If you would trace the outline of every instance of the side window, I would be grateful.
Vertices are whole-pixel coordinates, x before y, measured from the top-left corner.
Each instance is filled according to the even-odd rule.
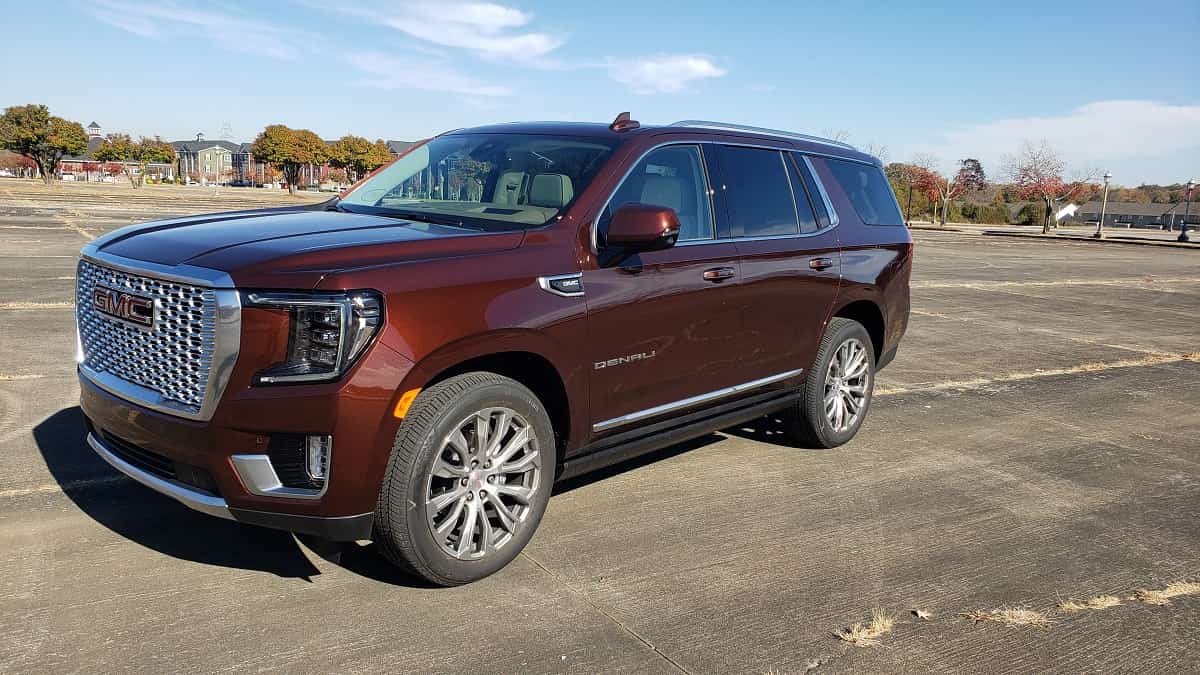
[[[799,231],[795,204],[792,198],[792,189],[779,151],[731,146],[722,146],[720,162],[730,220],[734,235],[746,237],[795,234]]]
[[[848,161],[825,158],[826,163],[851,202],[863,222],[869,225],[903,225],[903,219],[889,183],[881,170],[875,166]]]
[[[798,167],[793,163],[793,157],[789,157],[790,153],[784,153],[785,160],[795,202],[800,232],[804,234],[814,233],[821,229],[818,225],[813,206],[813,198],[800,175]]]
[[[714,231],[710,196],[700,149],[694,145],[672,145],[655,150],[643,157],[617,189],[601,217],[598,227],[599,244],[603,245],[612,213],[623,204],[639,203],[673,208],[678,217],[681,225],[679,241],[713,239]]]
[[[811,171],[810,166],[801,153],[790,153],[795,167],[798,169],[808,190],[809,194],[820,229],[830,227],[833,223],[824,198],[821,193],[821,189]]]

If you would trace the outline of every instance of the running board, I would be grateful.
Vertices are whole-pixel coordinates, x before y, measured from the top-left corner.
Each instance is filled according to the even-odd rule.
[[[782,410],[798,400],[801,394],[793,389],[763,393],[613,436],[589,445],[563,463],[558,480],[568,479],[630,459],[646,453],[673,445]]]

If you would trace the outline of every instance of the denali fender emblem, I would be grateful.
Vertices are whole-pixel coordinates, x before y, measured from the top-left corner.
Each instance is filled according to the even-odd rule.
[[[648,352],[638,353],[617,357],[604,361],[594,362],[594,369],[598,370],[619,365],[652,359],[656,356],[656,350],[652,350]]]
[[[145,328],[152,328],[154,321],[154,304],[152,299],[99,285],[93,288],[91,301],[94,309],[103,314]]]

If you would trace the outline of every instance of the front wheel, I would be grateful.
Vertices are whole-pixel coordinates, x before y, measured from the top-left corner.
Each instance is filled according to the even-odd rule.
[[[814,364],[803,385],[801,399],[785,413],[784,418],[787,434],[792,441],[804,447],[829,448],[840,446],[853,438],[865,419],[872,399],[875,365],[874,349],[870,336],[862,325],[850,319],[838,317],[831,320],[818,350]]]
[[[515,558],[532,536],[544,513],[551,491],[556,459],[552,426],[541,402],[530,390],[514,380],[491,373],[475,371],[447,379],[422,392],[413,403],[397,435],[377,506],[375,542],[385,556],[397,565],[433,583],[446,586],[468,583],[496,572]]]

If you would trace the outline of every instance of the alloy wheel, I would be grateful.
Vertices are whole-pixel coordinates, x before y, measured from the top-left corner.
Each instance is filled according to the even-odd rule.
[[[865,408],[870,375],[870,361],[865,347],[861,341],[855,338],[850,338],[839,345],[830,362],[824,383],[824,409],[827,421],[834,432],[843,432],[853,427],[862,415]]]
[[[481,410],[463,420],[444,438],[429,475],[425,492],[427,521],[433,535],[442,551],[455,558],[465,560],[481,559],[508,543],[520,529],[532,510],[531,503],[542,479],[540,447],[532,425],[519,413],[507,407],[494,407]]]

